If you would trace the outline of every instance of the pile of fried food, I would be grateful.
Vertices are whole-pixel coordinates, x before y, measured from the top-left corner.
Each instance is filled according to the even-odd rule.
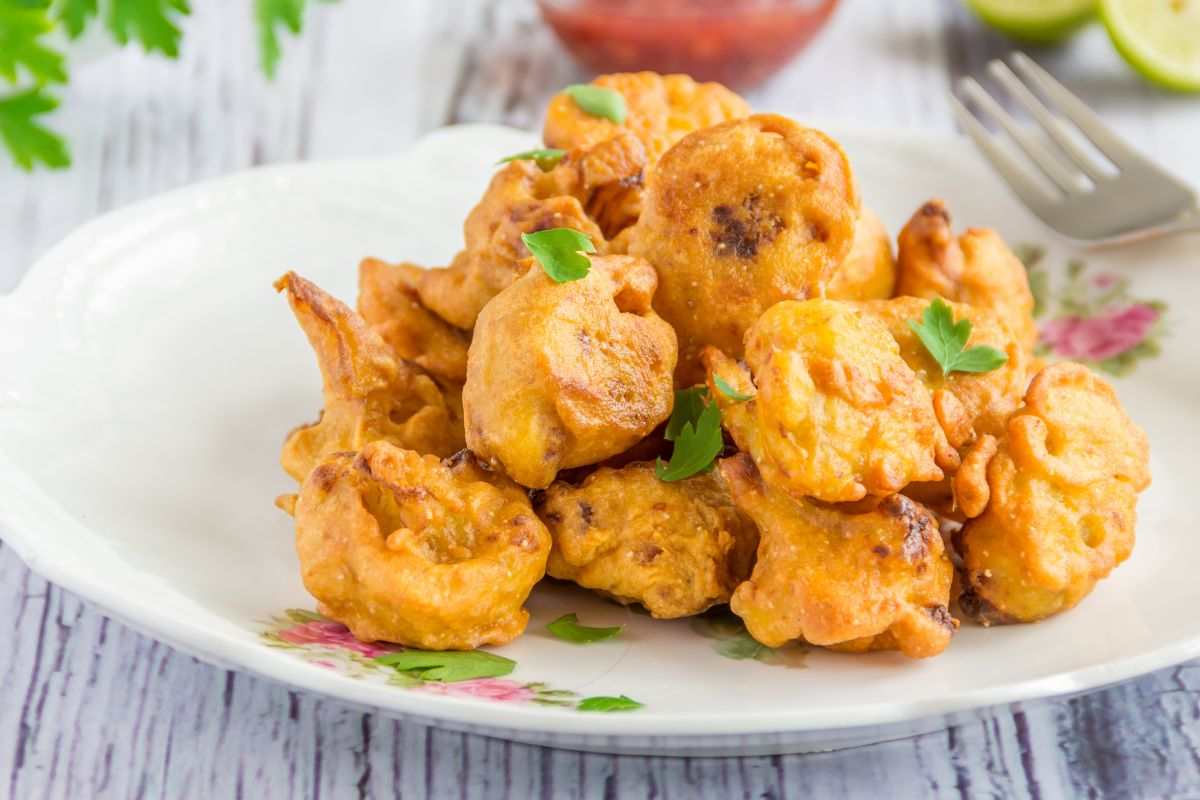
[[[506,159],[464,224],[464,247],[445,268],[362,261],[357,312],[292,272],[277,281],[313,348],[325,382],[320,420],[292,431],[283,449],[282,466],[301,488],[277,503],[294,516],[302,579],[324,613],[360,637],[438,651],[504,644],[524,632],[529,591],[548,574],[667,619],[686,617],[726,602],[764,646],[799,641],[847,652],[890,650],[925,658],[946,649],[962,618],[986,625],[1036,621],[1071,608],[1132,551],[1137,495],[1149,485],[1148,444],[1107,383],[1079,364],[1039,362],[1026,270],[995,232],[975,227],[956,237],[942,202],[925,202],[901,231],[895,256],[884,225],[861,202],[846,154],[829,136],[782,116],[755,113],[732,91],[680,75],[614,74],[565,90],[549,103],[544,148]]]

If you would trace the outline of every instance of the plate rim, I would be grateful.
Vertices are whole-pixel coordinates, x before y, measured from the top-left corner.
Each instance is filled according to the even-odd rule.
[[[634,715],[591,715],[386,689],[326,671],[296,659],[271,657],[255,635],[233,636],[178,617],[95,576],[69,562],[56,561],[46,531],[67,526],[83,537],[106,538],[71,515],[0,450],[0,530],[3,540],[33,572],[93,604],[101,611],[142,633],[209,664],[250,673],[342,701],[395,714],[416,716],[432,724],[486,728],[500,735],[508,731],[602,738],[622,735],[666,737],[694,741],[717,737],[762,734],[811,733],[892,725],[998,706],[1090,691],[1200,656],[1200,628],[1192,635],[1146,651],[1078,669],[1025,680],[959,691],[952,696],[828,709],[794,708],[732,715],[718,712],[666,713],[647,708]],[[438,128],[397,155],[259,166],[180,187],[110,211],[79,226],[39,257],[9,294],[0,295],[0,320],[18,315],[17,307],[35,308],[41,293],[55,288],[54,278],[69,265],[64,255],[104,231],[123,228],[127,220],[188,205],[201,196],[231,187],[353,169],[386,170],[420,157],[422,150],[440,139],[459,135],[506,136],[535,134],[501,125],[470,124]],[[962,136],[911,129],[867,128],[832,123],[827,126],[846,139],[874,140],[971,150]]]

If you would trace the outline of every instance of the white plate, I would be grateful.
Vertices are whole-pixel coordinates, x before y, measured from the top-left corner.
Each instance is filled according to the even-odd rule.
[[[345,299],[354,298],[357,262],[365,254],[443,264],[457,248],[462,218],[485,184],[497,157],[530,146],[529,133],[476,125],[437,132],[401,158],[264,168],[192,187],[113,213],[80,229],[39,261],[13,296],[0,299],[0,508],[6,538],[31,568],[163,641],[208,661],[257,673],[316,692],[443,725],[543,744],[621,752],[768,752],[839,746],[940,725],[951,714],[990,705],[1086,690],[1200,654],[1200,540],[1190,482],[1200,444],[1200,394],[1192,346],[1200,337],[1191,309],[1199,307],[1193,239],[1093,257],[1073,285],[1095,299],[1126,278],[1134,298],[1168,299],[1175,310],[1138,351],[1163,350],[1138,360],[1117,386],[1132,415],[1150,432],[1155,483],[1140,502],[1139,544],[1132,558],[1075,611],[1042,624],[986,630],[965,627],[945,655],[920,663],[891,654],[852,656],[794,650],[745,659],[745,639],[716,623],[656,622],[564,586],[538,588],[528,634],[500,651],[519,663],[510,680],[402,688],[368,658],[338,645],[337,627],[287,618],[285,610],[313,608],[299,581],[289,519],[271,506],[274,495],[292,488],[276,463],[281,439],[290,426],[313,417],[321,401],[313,355],[271,280],[293,268]],[[947,198],[959,225],[990,225],[1016,243],[1048,240],[963,142],[909,134],[842,134],[865,195],[893,230],[930,195]],[[627,632],[617,641],[579,648],[544,634],[544,623],[569,610],[590,624],[624,622]],[[630,713],[582,713],[571,707],[580,697],[623,694],[645,705]],[[1066,292],[1068,251],[1052,248],[1046,260],[1053,286],[1052,316]],[[1120,322],[1088,322],[1093,332]]]

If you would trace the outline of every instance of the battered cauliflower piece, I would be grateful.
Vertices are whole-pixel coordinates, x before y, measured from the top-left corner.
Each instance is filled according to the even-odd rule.
[[[964,564],[962,609],[982,622],[1032,622],[1074,607],[1090,592],[1096,583],[1130,555],[1134,544],[1136,496],[1149,485],[1148,442],[1144,432],[1128,418],[1111,386],[1080,364],[1061,363],[1043,369],[1032,381],[1023,407],[1011,420],[986,469],[986,493],[974,507],[986,506],[980,515],[968,521],[954,540]],[[978,476],[972,481],[964,478],[956,488],[979,488]]]
[[[939,481],[944,475],[939,465],[956,466],[957,454],[950,448],[936,418],[929,392],[902,358],[897,344],[880,321],[849,304],[826,300],[784,301],[769,309],[747,334],[745,359],[749,371],[712,347],[704,352],[711,390],[721,407],[723,423],[741,450],[751,454],[766,483],[797,498],[810,497],[829,502],[847,502],[893,494],[914,481]],[[755,394],[748,402],[734,402],[715,386],[715,378],[719,376],[740,394]]]
[[[751,578],[734,591],[730,608],[745,621],[748,632],[762,644],[776,648],[796,639],[851,652],[893,648],[914,659],[932,656],[944,651],[958,625],[948,610],[953,571],[932,513],[901,494],[884,498],[873,511],[851,514],[790,497],[764,483],[748,454],[741,453],[721,461],[719,470],[737,506],[751,516],[761,533],[757,559]]]
[[[497,172],[484,195],[464,222],[464,247],[448,267],[428,270],[420,274],[417,289],[423,304],[456,327],[470,330],[479,312],[489,300],[523,274],[530,254],[521,239],[522,234],[558,227],[571,227],[588,235],[599,253],[607,252],[607,238],[634,221],[640,212],[645,153],[639,140],[627,132],[591,147],[575,149],[548,173],[531,160],[512,161]]]
[[[579,280],[557,284],[537,266],[494,298],[480,314],[469,354],[467,379],[463,395],[467,444],[475,453],[523,485],[533,488],[547,488],[561,469],[596,463],[630,448],[670,415],[673,403],[672,376],[677,355],[674,331],[650,308],[658,277],[649,263],[629,256],[592,257],[589,275]]]
[[[956,321],[966,319],[973,325],[966,347],[990,346],[1008,355],[1006,364],[984,373],[952,372],[946,377],[938,364],[908,325],[909,320],[919,322],[930,301],[911,297],[898,298],[865,302],[861,307],[884,323],[899,346],[901,356],[930,391],[935,414],[951,446],[961,449],[982,433],[1000,434],[1009,416],[1020,406],[1029,378],[1029,357],[1023,345],[1019,343],[999,319],[987,311],[971,306],[953,303],[948,304]]]
[[[930,299],[938,297],[993,312],[1010,330],[1027,353],[1031,354],[1039,336],[1033,316],[1034,300],[1028,282],[1025,267],[994,230],[973,227],[957,238],[952,235],[950,215],[941,200],[931,200],[917,211],[900,233],[898,245],[896,295]]]
[[[462,383],[465,379],[469,334],[451,325],[426,308],[421,301],[417,289],[424,269],[407,263],[392,264],[373,258],[367,258],[360,262],[358,312],[391,348],[395,355],[416,364],[443,381]]]
[[[605,118],[591,115],[581,109],[564,91],[549,102],[542,135],[547,146],[565,149],[591,146],[609,139],[621,131],[631,131],[643,143],[650,164],[654,162],[673,145],[689,133],[750,115],[749,105],[739,96],[719,83],[697,83],[690,76],[678,74],[663,75],[647,71],[636,73],[620,73],[597,76],[591,84],[618,91],[624,97],[627,109],[626,120],[619,125]]]
[[[712,474],[703,474],[672,483],[658,480],[652,463],[640,462],[617,469],[601,468],[591,474],[578,486],[556,481],[546,492],[538,511],[554,539],[547,574],[611,596],[623,604],[640,603],[656,618],[667,619],[696,615],[715,605],[728,602],[734,588],[749,577],[759,536],[753,523],[734,507],[727,493]]]
[[[863,207],[856,228],[850,252],[835,270],[826,287],[826,298],[837,300],[864,300],[885,299],[891,297],[894,291],[896,267],[889,235],[881,220],[871,209]]]
[[[309,281],[290,271],[276,282],[275,288],[286,293],[293,311],[316,354],[323,379],[324,407],[317,422],[297,428],[287,436],[280,459],[285,472],[300,482],[330,453],[357,450],[369,442],[382,439],[403,447],[440,456],[452,454],[464,446],[462,415],[455,412],[454,403],[431,377],[411,363],[395,358],[387,344],[359,315]]]
[[[321,613],[344,624],[361,641],[381,640],[429,650],[467,650],[486,645],[503,645],[524,631],[530,615],[522,606],[534,585],[543,577],[551,542],[549,534],[532,510],[526,492],[502,476],[483,468],[465,451],[443,462],[381,441],[366,445],[359,454],[339,452],[320,464],[305,480],[296,509],[296,544],[304,585],[318,601]]]
[[[815,296],[850,251],[860,204],[848,161],[838,144],[827,136],[778,115],[757,115],[690,134],[666,153],[649,175],[642,216],[628,234],[628,253],[645,258],[660,272],[660,289],[654,307],[674,328],[679,338],[680,358],[677,385],[686,386],[704,379],[698,355],[709,344],[736,358],[741,358],[745,333],[764,311],[779,301]]]

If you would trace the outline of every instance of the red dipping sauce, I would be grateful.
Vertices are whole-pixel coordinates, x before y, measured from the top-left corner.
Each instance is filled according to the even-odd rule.
[[[569,50],[582,63],[596,72],[628,72],[648,69],[663,73],[688,73],[698,80],[714,80],[736,88],[747,88],[761,82],[787,63],[826,23],[838,0],[537,0],[543,16]]]

